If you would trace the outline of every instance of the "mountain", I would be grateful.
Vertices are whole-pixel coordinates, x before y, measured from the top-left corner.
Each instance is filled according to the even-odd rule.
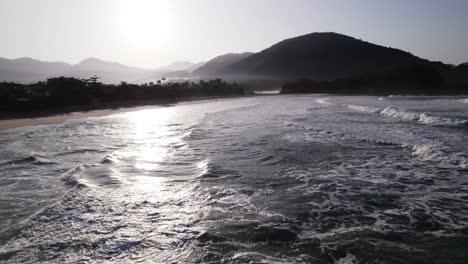
[[[145,71],[140,68],[127,66],[117,62],[110,62],[106,61],[96,58],[91,57],[86,59],[82,61],[77,64],[73,65],[71,71],[74,72],[90,71],[93,72],[97,71],[102,72],[134,72]]]
[[[250,56],[255,53],[246,52],[244,53],[230,53],[215,57],[204,64],[204,65],[193,71],[193,75],[198,76],[212,76],[217,75],[224,70],[224,68]]]
[[[459,65],[456,67],[454,68],[457,70],[462,71],[468,73],[468,61],[467,63],[463,63]]]
[[[158,69],[158,71],[164,72],[183,71],[187,71],[197,64],[187,61],[177,61],[170,63],[170,64]]]
[[[172,68],[153,70],[132,67],[119,63],[106,61],[96,58],[88,58],[74,65],[61,62],[47,62],[28,58],[10,59],[0,58],[0,81],[16,82],[21,83],[30,83],[39,81],[43,81],[49,78],[62,76],[79,78],[82,79],[91,77],[95,75],[100,77],[99,81],[106,83],[119,83],[123,81],[135,83],[139,83],[152,81],[154,82],[164,77],[179,78],[188,78],[192,67],[196,67],[198,64],[188,62],[172,64]],[[186,70],[176,70],[181,67],[187,67]]]
[[[110,62],[102,60],[95,58],[89,58],[84,60],[79,63],[72,66],[69,71],[69,72],[64,75],[66,76],[78,78],[88,78],[94,75],[101,77],[99,81],[106,83],[119,83],[120,81],[133,82],[137,82],[142,79],[144,79],[151,75],[155,71],[140,68],[127,66],[116,62]]]
[[[205,62],[201,62],[193,64],[190,68],[189,68],[185,70],[191,73],[198,69],[199,68],[205,65],[207,63]]]
[[[41,81],[53,76],[59,76],[64,74],[69,71],[71,65],[61,62],[46,62],[29,58],[10,59],[0,58],[0,81],[24,82],[22,83],[30,82]]]
[[[447,69],[443,69],[443,73],[448,83],[459,84],[468,84],[468,63],[463,63],[453,68]]]
[[[313,33],[282,41],[260,52],[228,65],[218,73],[222,75],[239,75],[266,76],[276,78],[299,78],[304,77],[319,80],[333,79],[372,72],[379,72],[412,65],[426,61],[404,51],[377,45],[336,33]]]
[[[308,78],[320,81],[329,80],[373,73],[379,73],[424,64],[436,69],[451,83],[468,83],[467,63],[452,67],[439,62],[431,62],[417,57],[405,51],[377,45],[348,36],[335,33],[312,33],[306,35],[284,40],[258,53],[229,53],[216,57],[205,63],[196,64],[188,61],[178,61],[156,70],[151,70],[128,66],[115,62],[104,61],[96,58],[89,58],[75,65],[58,62],[45,62],[28,58],[23,58],[12,60],[0,58],[0,81],[31,82],[44,80],[51,77],[62,76],[81,78],[88,78],[94,75],[101,76],[100,82],[109,83],[118,83],[122,81],[137,83],[146,82],[155,82],[164,77],[172,79],[199,77],[219,77],[229,80],[237,80],[242,78],[246,80],[267,80],[282,81],[286,79]]]

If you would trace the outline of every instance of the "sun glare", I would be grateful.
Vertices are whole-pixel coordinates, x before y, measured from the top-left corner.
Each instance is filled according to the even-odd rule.
[[[174,29],[174,22],[170,11],[166,3],[160,0],[122,0],[119,7],[118,22],[119,30],[126,39],[127,37],[130,42],[139,46],[158,46],[163,45],[170,40]]]

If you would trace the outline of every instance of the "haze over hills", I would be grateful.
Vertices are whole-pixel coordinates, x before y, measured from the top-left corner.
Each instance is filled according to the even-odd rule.
[[[196,63],[194,64],[190,67],[185,70],[189,72],[192,73],[199,68],[205,65],[206,63],[206,61],[204,61],[202,62]]]
[[[224,75],[240,74],[249,75],[269,76],[287,78],[299,78],[304,77],[321,80],[334,79],[359,74],[378,71],[383,71],[422,62],[425,61],[409,53],[397,49],[384,47],[370,43],[347,36],[335,33],[313,33],[306,35],[284,40],[258,53],[243,59],[226,67],[220,72]]]
[[[193,74],[197,76],[217,76],[223,73],[224,69],[228,66],[250,56],[254,54],[250,52],[246,52],[244,53],[230,53],[218,56],[208,61],[204,65],[193,71]]]
[[[74,65],[61,62],[49,62],[28,58],[10,59],[0,58],[0,81],[27,83],[43,81],[49,78],[62,76],[80,78],[88,78],[95,75],[99,76],[101,81],[105,83],[118,83],[122,81],[132,82],[155,81],[164,77],[172,78],[177,77],[186,78],[191,76],[189,73],[204,63],[176,62],[162,68],[154,70],[128,66],[117,62],[111,62],[92,57],[84,60]]]
[[[66,63],[60,62],[46,62],[29,58],[25,58],[11,59],[0,58],[0,80],[23,82],[31,82],[36,81],[43,80],[49,77],[62,75],[68,72],[71,66],[71,65]]]
[[[191,72],[200,67],[204,65],[207,62],[192,63],[194,62],[184,61],[176,61],[158,69],[157,70],[157,71],[162,72],[171,72],[184,71]]]
[[[427,65],[436,69],[447,78],[460,82],[468,82],[466,71],[467,63],[462,64],[454,68],[442,63],[431,62],[398,49],[380,46],[345,35],[334,33],[313,33],[285,40],[257,53],[230,53],[218,56],[205,63],[194,63],[186,61],[177,61],[158,69],[145,69],[127,66],[116,62],[110,62],[94,58],[88,58],[75,65],[59,62],[45,62],[28,58],[23,58],[12,60],[0,58],[0,81],[27,82],[41,81],[51,77],[63,76],[81,78],[88,78],[95,75],[101,77],[100,81],[107,83],[118,83],[122,81],[137,83],[154,82],[161,78],[178,79],[203,78],[224,78],[230,80],[252,80],[256,78],[263,80],[289,80],[303,78],[318,80],[331,80],[365,74],[381,72],[418,65]]]
[[[94,75],[101,77],[100,80],[106,83],[117,83],[121,81],[134,81],[145,78],[150,75],[153,71],[134,67],[127,66],[116,62],[111,62],[105,61],[95,58],[88,58],[75,65],[71,66],[69,72],[65,76],[75,77],[80,78],[88,78]]]

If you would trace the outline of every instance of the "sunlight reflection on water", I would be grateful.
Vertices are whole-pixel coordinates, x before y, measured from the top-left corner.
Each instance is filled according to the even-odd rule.
[[[157,109],[153,109],[127,113],[126,117],[131,124],[133,129],[129,134],[133,142],[138,142],[137,146],[129,150],[127,154],[129,157],[135,160],[134,164],[135,168],[141,171],[151,171],[157,169],[160,163],[170,156],[170,145],[181,140],[180,137],[174,137],[173,132],[170,128],[170,121],[174,119],[175,112],[174,108],[159,108]]]

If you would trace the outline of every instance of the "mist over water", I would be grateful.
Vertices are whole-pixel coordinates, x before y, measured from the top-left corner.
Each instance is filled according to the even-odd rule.
[[[468,105],[465,97],[417,97],[323,96],[301,95],[260,97],[203,102],[117,114],[106,117],[71,120],[59,125],[27,127],[0,131],[0,263],[76,262],[221,263],[446,263],[466,263],[468,240]]]

